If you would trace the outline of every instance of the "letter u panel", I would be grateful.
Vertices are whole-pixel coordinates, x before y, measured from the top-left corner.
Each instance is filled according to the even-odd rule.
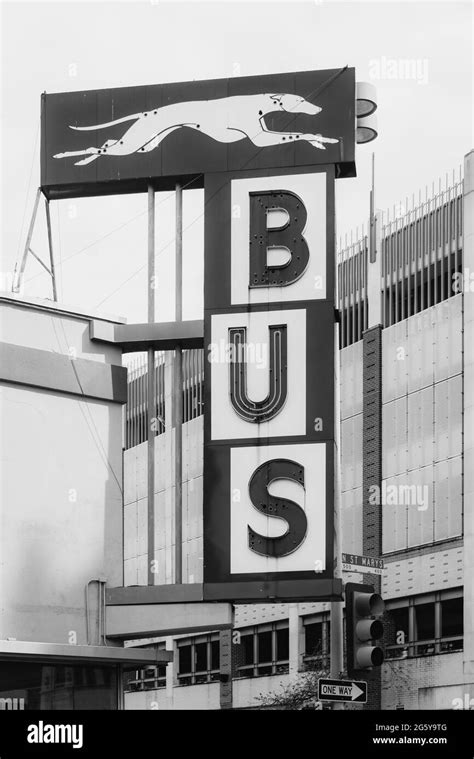
[[[333,573],[334,355],[334,165],[205,175],[205,394],[204,503],[204,595],[207,600],[262,601],[329,597]]]

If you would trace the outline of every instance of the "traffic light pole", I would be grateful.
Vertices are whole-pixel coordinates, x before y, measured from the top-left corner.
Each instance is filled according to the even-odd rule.
[[[342,577],[341,551],[339,538],[340,524],[340,490],[341,486],[340,477],[340,363],[339,340],[339,325],[336,321],[334,333],[334,380],[335,384],[334,401],[335,449],[334,454],[334,577]],[[330,672],[331,678],[339,679],[343,670],[343,614],[342,601],[332,601],[330,611]],[[333,708],[337,710],[344,710],[344,704],[335,702]],[[337,277],[336,278],[336,296],[335,301],[338,305]]]

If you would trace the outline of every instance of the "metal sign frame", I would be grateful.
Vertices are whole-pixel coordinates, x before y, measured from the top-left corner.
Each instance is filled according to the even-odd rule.
[[[231,600],[262,602],[317,598],[322,600],[341,598],[342,582],[333,575],[334,445],[334,275],[335,265],[334,242],[334,194],[335,166],[311,166],[298,170],[285,168],[239,174],[238,178],[261,179],[263,188],[268,178],[281,177],[281,189],[285,190],[285,178],[296,174],[310,177],[321,174],[325,176],[326,207],[324,211],[326,228],[325,250],[326,264],[326,297],[321,299],[272,302],[272,290],[268,295],[268,301],[263,303],[232,303],[231,258],[231,221],[232,213],[231,182],[237,175],[229,173],[207,174],[205,186],[205,296],[204,345],[207,352],[212,341],[211,319],[240,314],[265,314],[275,309],[283,314],[304,310],[307,319],[306,342],[306,422],[304,434],[294,435],[289,434],[268,438],[245,437],[213,439],[213,386],[211,361],[205,360],[204,480],[204,596],[206,600]],[[326,450],[325,568],[303,571],[233,572],[231,568],[231,452],[253,445],[279,449],[286,446],[290,458],[293,444],[324,443]],[[315,420],[324,417],[323,429],[315,429]],[[242,256],[249,256],[248,237]]]
[[[211,438],[213,384],[207,363],[205,374],[206,409],[204,423],[204,600],[255,601],[311,599],[342,599],[342,581],[334,578],[334,391],[335,261],[334,238],[334,178],[355,175],[355,70],[346,66],[340,69],[42,95],[41,189],[47,200],[147,191],[153,208],[149,213],[149,262],[154,258],[154,192],[177,188],[178,201],[185,187],[205,188],[205,293],[204,350],[209,344],[211,317],[240,313],[265,316],[273,308],[283,316],[280,340],[284,340],[285,319],[298,311],[304,313],[306,334],[305,357],[306,372],[305,417],[304,428],[270,437]],[[253,572],[231,570],[229,548],[230,451],[251,445],[288,447],[282,463],[291,463],[291,446],[312,444],[325,452],[325,486],[324,567],[304,570]],[[233,179],[262,178],[262,192],[267,179],[278,176],[285,186],[285,177],[322,174],[326,175],[325,240],[325,297],[308,296],[272,302],[273,290],[262,301],[231,297],[233,278],[231,271],[231,221],[230,190]],[[176,550],[176,583],[181,579],[180,550]],[[253,280],[246,287],[266,287],[273,282]],[[296,266],[292,276],[297,279],[305,268],[303,260]],[[180,531],[181,505],[176,503],[177,536]],[[176,461],[176,483],[181,483],[179,452]],[[261,254],[250,259],[266,266]],[[287,361],[282,341],[280,363]],[[248,246],[241,246],[244,259],[249,256]],[[153,515],[149,508],[149,527],[152,531]],[[153,358],[153,346],[148,346],[150,363]],[[148,581],[151,586],[155,580],[149,571]],[[153,479],[148,484],[151,501]],[[234,378],[238,386],[240,368]],[[325,420],[319,428],[316,419]]]
[[[173,190],[177,181],[184,187],[203,187],[203,175],[209,172],[253,170],[334,163],[338,176],[355,176],[355,69],[346,67],[339,69],[278,74],[49,94],[42,94],[41,167],[41,188],[48,199],[55,199],[147,191],[151,181],[156,190]]]

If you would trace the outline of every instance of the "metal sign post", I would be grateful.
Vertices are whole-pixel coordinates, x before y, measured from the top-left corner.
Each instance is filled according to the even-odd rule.
[[[154,501],[155,479],[155,435],[153,421],[156,415],[156,403],[155,398],[156,394],[155,381],[155,349],[151,347],[147,350],[148,362],[147,385],[148,438],[147,447],[148,470],[147,477],[148,512],[148,585],[154,585],[155,575],[153,571],[155,558],[154,554],[155,544],[155,524]],[[154,323],[155,319],[155,194],[154,187],[149,183],[148,190],[148,323]]]
[[[182,583],[182,435],[183,413],[183,369],[182,346],[176,346],[174,357],[174,376],[173,393],[175,448],[175,582],[178,584]],[[182,205],[183,201],[181,184],[177,184],[175,192],[176,200],[176,231],[175,254],[175,322],[182,322],[182,241],[183,217]]]
[[[45,205],[50,266],[49,268],[44,262],[34,251],[31,246],[38,208],[42,190],[38,187],[35,199],[34,206],[29,226],[24,250],[20,262],[16,262],[12,286],[12,292],[17,293],[21,291],[28,255],[31,254],[51,277],[53,296],[53,300],[57,302],[57,292],[53,246],[50,211],[48,198],[45,195]]]

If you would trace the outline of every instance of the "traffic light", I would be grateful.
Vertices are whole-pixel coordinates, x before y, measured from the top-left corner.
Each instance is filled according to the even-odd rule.
[[[383,623],[378,617],[383,614],[385,605],[381,596],[375,593],[373,586],[351,583],[346,583],[345,588],[346,612],[346,644],[347,666],[348,675],[352,677],[360,671],[369,670],[382,664],[384,660],[384,651],[376,642],[383,637],[384,629]]]

